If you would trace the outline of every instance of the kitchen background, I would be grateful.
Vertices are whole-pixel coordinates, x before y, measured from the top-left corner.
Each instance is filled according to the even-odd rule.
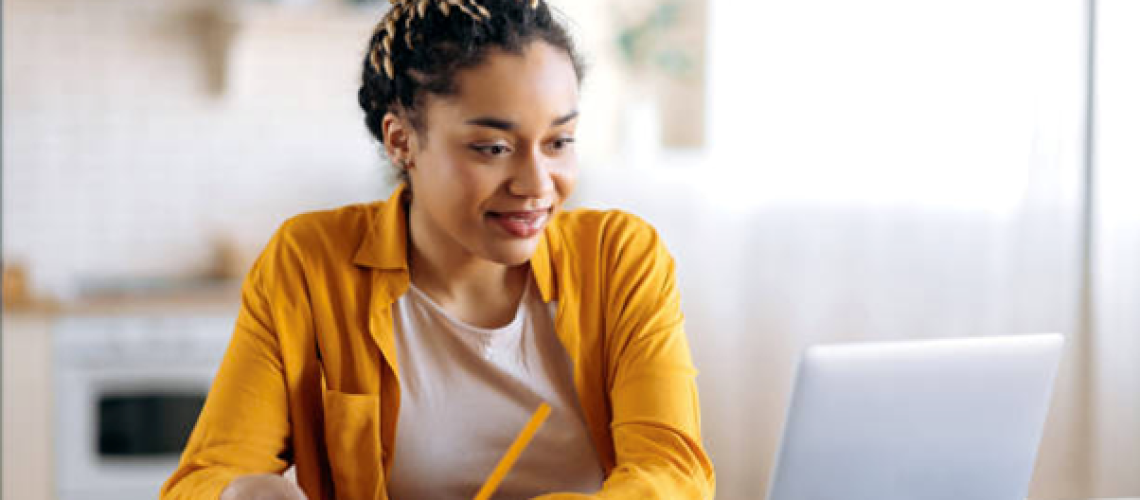
[[[796,352],[818,341],[990,335],[1047,331],[1066,332],[1068,347],[1031,490],[1035,500],[1140,495],[1140,226],[1140,64],[1140,2],[1125,0],[976,0],[914,3],[906,1],[560,0],[590,64],[579,129],[582,182],[573,204],[631,209],[657,225],[676,256],[691,340],[700,375],[706,441],[718,468],[718,498],[761,498],[779,435]],[[2,494],[5,499],[153,498],[224,347],[237,305],[236,285],[278,223],[292,214],[387,196],[392,180],[364,126],[354,98],[364,43],[385,4],[342,0],[9,0],[3,3],[3,253],[4,273]]]

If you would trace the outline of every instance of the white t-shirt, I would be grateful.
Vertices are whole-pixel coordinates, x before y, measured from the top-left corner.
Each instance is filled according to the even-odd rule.
[[[573,365],[556,335],[553,324],[553,306],[545,304],[531,278],[512,323],[492,330],[468,325],[449,314],[414,285],[394,305],[394,328],[398,353],[401,399],[388,491],[392,500],[467,500],[473,497],[542,401],[551,405],[552,412],[497,490],[494,499],[522,499],[552,492],[597,492],[605,477],[587,429],[573,383]]]

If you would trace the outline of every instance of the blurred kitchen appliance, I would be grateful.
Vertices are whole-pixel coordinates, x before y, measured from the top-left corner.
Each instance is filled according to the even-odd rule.
[[[170,315],[114,314],[63,317],[54,326],[56,377],[55,437],[57,498],[61,500],[157,499],[160,486],[174,470],[184,443],[194,425],[233,330],[235,315],[219,313],[212,315],[182,313]]]

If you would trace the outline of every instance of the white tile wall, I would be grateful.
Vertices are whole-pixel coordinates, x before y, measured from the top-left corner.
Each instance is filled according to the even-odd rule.
[[[71,292],[80,278],[115,275],[184,275],[208,266],[213,236],[232,237],[251,259],[282,219],[297,212],[385,196],[388,176],[355,103],[359,61],[379,7],[330,15],[311,10],[258,11],[244,18],[228,51],[213,49],[203,14],[217,5],[213,0],[10,0],[4,3],[3,255],[6,262],[24,262],[38,288],[61,296]],[[220,66],[227,68],[222,88],[217,85]]]

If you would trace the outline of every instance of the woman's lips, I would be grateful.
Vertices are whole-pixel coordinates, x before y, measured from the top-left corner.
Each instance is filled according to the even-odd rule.
[[[488,212],[487,215],[492,221],[512,236],[520,238],[530,238],[540,233],[549,217],[550,213],[550,209],[543,210],[498,212]]]

